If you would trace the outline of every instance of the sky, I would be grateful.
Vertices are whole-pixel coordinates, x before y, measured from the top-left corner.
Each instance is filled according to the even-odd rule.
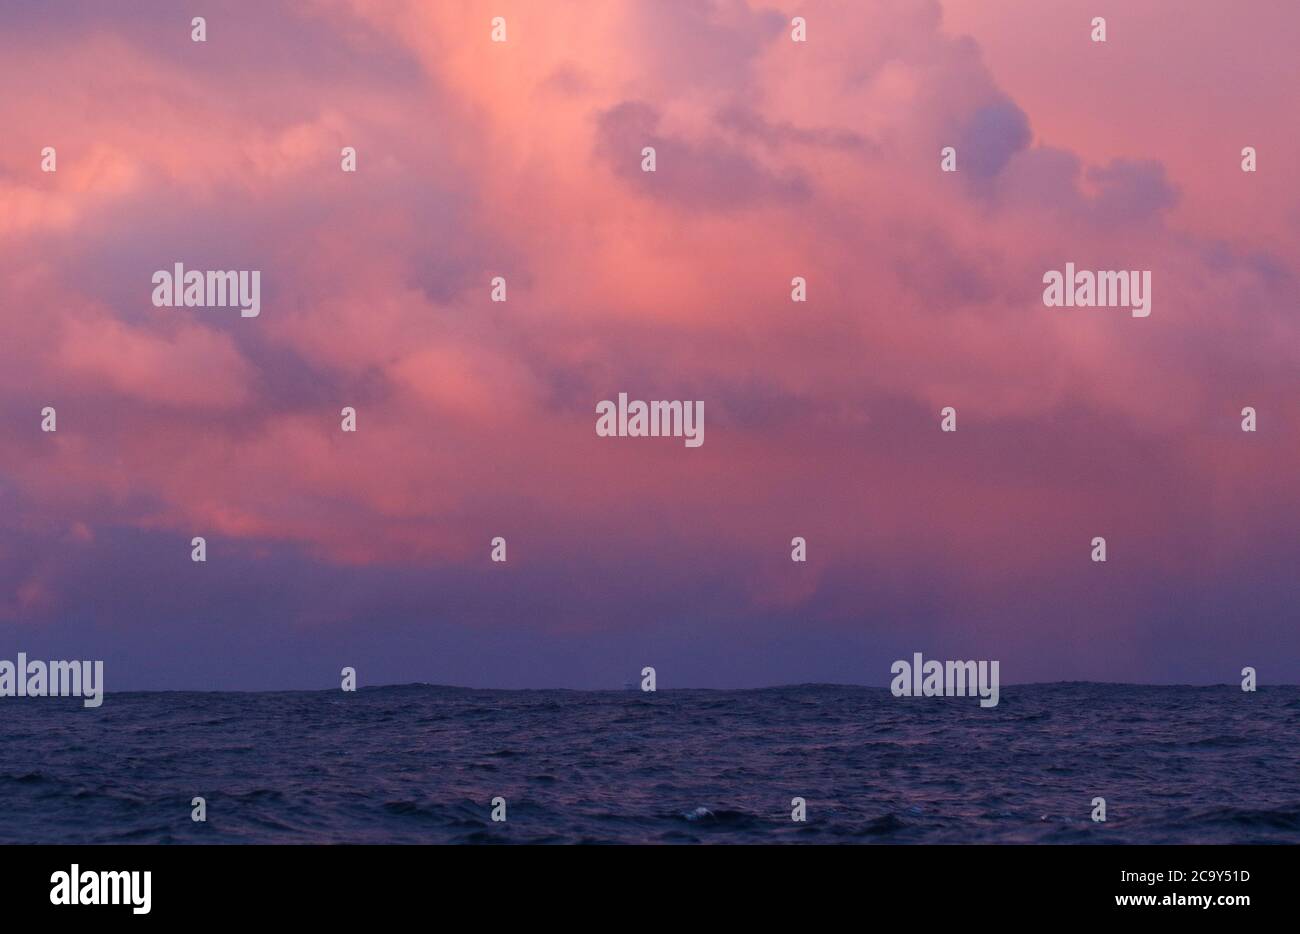
[[[1223,684],[1253,665],[1262,684],[1300,682],[1300,441],[1300,187],[1294,61],[1300,6],[1287,2],[1000,0],[405,2],[401,0],[119,5],[71,1],[0,6],[0,658],[104,659],[106,690],[337,688],[344,665],[365,685],[419,681],[481,687],[618,688],[654,665],[659,687],[751,687],[814,681],[886,686],[895,658],[997,659],[1003,683],[1072,680]],[[1093,270],[1151,270],[1152,312],[1044,306],[1042,275],[1067,263]],[[151,276],[179,261],[187,268],[261,270],[261,310],[154,307]],[[595,404],[619,395],[704,402],[705,440],[597,437]],[[1107,17],[1107,42],[1091,41],[1093,16]],[[791,17],[806,19],[807,42],[791,42]],[[1258,171],[1242,172],[1242,147],[1256,147]],[[207,539],[207,561],[191,561],[191,537]],[[806,278],[807,302],[791,302],[792,277]],[[957,172],[940,171],[943,147],[957,149]],[[957,432],[939,430],[943,407],[957,410]],[[792,537],[807,539],[807,562],[791,561]],[[202,14],[207,41],[192,42],[190,16]],[[356,408],[357,432],[341,431],[342,407]],[[506,42],[491,42],[492,17],[506,18]],[[1257,410],[1257,432],[1240,430],[1244,406]],[[357,171],[341,171],[342,147],[355,147]],[[41,431],[43,407],[57,409],[57,431]],[[507,561],[489,559],[495,536],[507,539]],[[1107,539],[1107,562],[1091,560],[1094,536]],[[642,147],[655,147],[656,172],[642,172]]]

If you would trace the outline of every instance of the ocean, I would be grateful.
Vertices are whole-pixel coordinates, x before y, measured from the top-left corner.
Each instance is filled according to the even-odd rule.
[[[570,691],[477,690],[415,685],[343,691],[240,693],[112,693],[93,711],[76,698],[4,699],[0,723],[0,843],[857,843],[933,843],[1300,843],[1300,687],[1199,687],[1064,683],[1003,687],[998,707],[983,710],[975,698],[895,698],[885,688],[809,685],[752,690]],[[795,796],[806,801],[806,822],[790,820]],[[191,820],[195,796],[205,798],[206,822]],[[1106,799],[1106,822],[1092,821],[1095,796]],[[505,822],[490,819],[497,797],[505,799]]]

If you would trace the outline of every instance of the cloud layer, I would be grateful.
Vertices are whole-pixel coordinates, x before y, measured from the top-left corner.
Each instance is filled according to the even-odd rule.
[[[662,683],[724,686],[814,680],[884,684],[894,657],[1000,658],[1004,680],[1229,681],[1248,663],[1267,681],[1300,679],[1296,607],[1300,208],[1292,180],[1300,138],[1279,87],[1300,13],[1281,3],[1227,19],[1152,1],[1111,17],[1105,46],[1087,40],[1092,13],[1068,2],[995,16],[971,2],[803,3],[796,12],[757,2],[433,3],[209,4],[205,44],[171,4],[14,6],[0,13],[3,143],[0,147],[0,637],[17,652],[106,659],[113,687],[301,687],[329,685],[346,663],[367,683],[418,680],[500,686],[616,686],[654,663]],[[1138,321],[1119,309],[1045,309],[1040,277],[1069,261],[1090,269],[1152,269],[1153,315]],[[623,391],[637,398],[705,400],[706,444],[595,437],[595,403]],[[261,269],[263,312],[151,306],[150,274],[177,262],[196,269]],[[1239,171],[1243,145],[1260,149],[1260,172]],[[489,539],[508,539],[508,564],[489,563]],[[209,539],[208,563],[189,562],[192,535]],[[808,19],[808,43],[789,41],[792,13]],[[939,409],[958,409],[958,433],[939,433]],[[806,566],[788,560],[794,535],[810,542]],[[1089,561],[1092,536],[1107,536],[1109,562]],[[942,147],[957,147],[959,172],[939,172]],[[338,430],[343,405],[358,409],[357,434]],[[39,411],[57,407],[58,433],[39,432]],[[791,277],[808,279],[808,303],[790,302]],[[1245,405],[1260,412],[1257,434],[1238,430]],[[340,172],[341,147],[356,147],[358,172]],[[58,172],[39,171],[43,146],[57,148]],[[508,302],[489,301],[492,277],[508,280]],[[489,41],[495,15],[507,17],[508,42]],[[640,171],[642,146],[657,148],[657,172]],[[1257,50],[1250,69],[1232,66],[1243,47]]]

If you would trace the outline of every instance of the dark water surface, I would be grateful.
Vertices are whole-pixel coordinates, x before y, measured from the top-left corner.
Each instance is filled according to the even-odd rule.
[[[322,692],[109,694],[98,710],[82,709],[80,699],[0,699],[0,842],[355,843],[515,842],[1206,843],[1300,843],[1300,687],[1162,687],[1068,683],[1004,688],[997,708],[981,709],[974,698],[894,698],[884,689],[813,685],[759,690],[627,692],[495,691],[413,686]],[[189,819],[194,795],[207,798],[207,824]],[[507,798],[508,822],[491,822],[491,798]],[[789,820],[793,796],[807,799],[807,823]],[[1095,795],[1107,799],[1108,822],[1089,820]]]

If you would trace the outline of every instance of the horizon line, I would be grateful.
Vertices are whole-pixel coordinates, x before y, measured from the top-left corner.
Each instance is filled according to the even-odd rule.
[[[353,691],[343,691],[340,687],[318,688],[250,689],[205,689],[185,688],[102,691],[103,695],[162,694],[218,694],[349,693],[400,688],[432,688],[445,690],[508,693],[545,692],[638,694],[647,693],[668,693],[688,691],[741,692],[784,690],[806,688],[829,688],[889,691],[889,685],[877,685],[831,682],[803,682],[751,687],[709,687],[687,686],[660,688],[653,692],[643,691],[636,687],[573,688],[569,687],[480,687],[413,681],[396,683],[359,686]],[[1237,682],[1230,681],[1196,684],[1184,682],[1172,683],[1149,683],[1077,679],[1071,680],[1023,682],[1001,684],[1001,688],[1050,687],[1088,685],[1115,687],[1167,688],[1188,688],[1241,687]],[[1278,683],[1257,686],[1257,690],[1267,687],[1300,687],[1300,683]]]

